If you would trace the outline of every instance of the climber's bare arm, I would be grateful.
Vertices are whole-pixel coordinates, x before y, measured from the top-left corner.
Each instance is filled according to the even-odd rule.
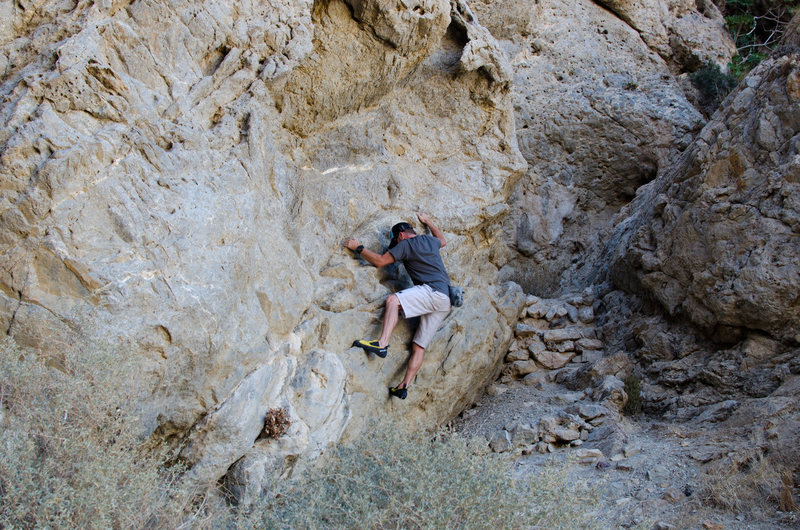
[[[434,224],[428,214],[418,212],[417,215],[418,219],[429,228],[430,231],[433,236],[440,240],[442,248],[446,245],[446,241],[443,234],[439,228]]]
[[[361,251],[360,255],[370,263],[378,268],[395,262],[394,258],[391,253],[387,252],[383,254],[376,253],[368,249],[365,248]],[[355,252],[360,244],[358,240],[354,238],[350,238],[344,242],[343,246]]]

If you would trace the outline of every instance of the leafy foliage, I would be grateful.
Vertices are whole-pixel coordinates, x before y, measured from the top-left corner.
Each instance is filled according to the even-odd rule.
[[[742,79],[766,57],[766,54],[762,53],[753,53],[744,58],[739,55],[734,56],[728,66],[730,75],[739,80]]]
[[[726,26],[735,42],[737,49],[737,54],[728,67],[731,74],[741,79],[765,57],[779,41],[789,21],[800,6],[799,0],[772,0],[755,2],[755,0],[726,0],[721,7],[725,16]]]
[[[725,74],[720,70],[719,66],[713,63],[707,63],[705,67],[697,71],[690,74],[689,78],[698,91],[700,108],[707,116],[711,114],[738,83],[737,79],[733,75]]]
[[[630,415],[637,414],[642,410],[641,391],[641,385],[639,379],[633,374],[629,374],[623,378],[624,385],[624,389],[628,397],[628,399],[622,411]]]

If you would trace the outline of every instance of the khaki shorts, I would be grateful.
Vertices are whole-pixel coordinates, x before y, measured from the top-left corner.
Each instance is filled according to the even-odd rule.
[[[451,310],[449,296],[434,290],[427,285],[421,284],[396,293],[402,307],[403,313],[406,318],[420,317],[420,323],[412,341],[423,348],[427,347],[442,322]]]

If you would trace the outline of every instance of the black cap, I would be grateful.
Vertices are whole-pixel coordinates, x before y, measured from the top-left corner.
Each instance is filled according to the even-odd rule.
[[[416,233],[413,226],[406,222],[401,222],[394,225],[391,230],[392,234],[392,238],[389,245],[389,249],[390,249],[397,245],[398,241],[397,242],[398,235],[402,232],[410,231]]]

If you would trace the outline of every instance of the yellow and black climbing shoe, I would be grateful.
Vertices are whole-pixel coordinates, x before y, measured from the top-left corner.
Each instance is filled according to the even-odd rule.
[[[396,397],[400,399],[406,399],[407,395],[407,387],[403,387],[397,386],[399,387],[390,387],[389,390],[390,395]]]
[[[367,352],[372,353],[382,358],[386,358],[388,351],[388,347],[380,347],[378,340],[374,340],[370,341],[366,340],[356,340],[353,344],[353,346],[362,348]]]

